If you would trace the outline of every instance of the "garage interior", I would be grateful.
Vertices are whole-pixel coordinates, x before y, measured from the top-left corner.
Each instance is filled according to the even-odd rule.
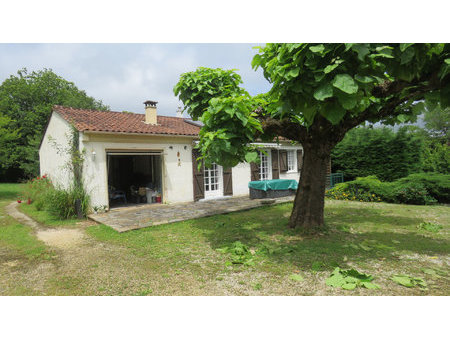
[[[141,204],[161,203],[163,201],[162,190],[162,154],[158,152],[107,152],[108,189],[109,199],[109,207],[113,208]]]

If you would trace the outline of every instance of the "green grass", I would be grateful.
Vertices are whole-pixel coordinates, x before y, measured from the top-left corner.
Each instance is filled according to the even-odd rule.
[[[345,267],[349,258],[354,262],[363,263],[370,259],[380,259],[390,257],[393,252],[412,252],[429,255],[443,255],[449,253],[448,233],[425,234],[416,227],[428,217],[439,220],[442,224],[449,224],[448,208],[440,206],[433,207],[407,206],[388,204],[375,204],[355,202],[328,201],[326,211],[326,219],[331,231],[327,235],[305,239],[295,231],[287,228],[287,217],[293,204],[285,204],[229,214],[143,229],[120,234],[106,226],[99,225],[88,228],[87,232],[98,240],[119,244],[127,247],[139,256],[173,258],[173,265],[181,261],[188,262],[212,249],[215,254],[216,249],[230,246],[234,241],[240,241],[256,252],[255,257],[259,264],[260,269],[275,272],[281,272],[289,269],[300,268],[307,271],[318,271],[329,270],[336,266]],[[228,255],[219,254],[224,261]],[[218,265],[223,264],[219,257]]]
[[[5,259],[22,258],[31,259],[44,258],[48,257],[48,251],[45,245],[32,234],[32,230],[28,227],[18,223],[4,212],[4,207],[13,201],[20,192],[22,188],[20,184],[0,184],[0,245],[6,252]]]
[[[0,201],[5,200],[15,200],[20,194],[22,190],[24,185],[23,184],[11,183],[0,183]]]
[[[299,232],[286,227],[292,203],[283,204],[182,222],[157,226],[123,233],[119,233],[104,225],[78,226],[88,238],[78,246],[66,251],[59,249],[51,260],[44,260],[50,249],[36,239],[28,227],[22,226],[4,214],[3,207],[13,199],[15,187],[0,185],[0,197],[3,191],[8,190],[7,198],[0,198],[0,294],[114,295],[450,295],[448,258],[450,254],[449,236],[450,224],[449,208],[445,206],[420,206],[326,200],[325,218],[329,231],[321,236],[304,237]],[[379,290],[357,289],[351,291],[327,286],[325,281],[337,265],[342,269],[353,269],[375,276],[374,283],[381,286]],[[427,291],[417,287],[408,288],[396,283],[391,279],[393,275],[407,275],[423,279],[428,285]],[[233,251],[220,249],[231,247],[237,240],[249,249],[243,261],[251,264],[231,264]],[[56,226],[63,223],[35,214],[31,206],[23,205],[22,209],[40,222]],[[36,263],[8,268],[1,263],[16,260],[23,262],[31,259]],[[437,232],[426,231],[419,226],[426,221],[440,226]],[[291,278],[298,275],[302,277],[301,282]],[[39,264],[52,267],[38,269]],[[15,269],[14,275],[7,269]]]
[[[99,225],[87,228],[87,232],[97,240],[125,247],[136,255],[153,261],[158,260],[162,271],[167,272],[178,269],[221,278],[220,274],[247,273],[270,275],[273,279],[268,283],[274,288],[274,281],[287,278],[295,271],[306,273],[305,280],[319,273],[324,278],[337,266],[344,269],[356,267],[360,270],[374,275],[383,281],[383,288],[396,288],[388,278],[394,273],[409,273],[427,278],[421,269],[434,266],[434,259],[448,256],[450,249],[448,233],[450,221],[448,207],[440,206],[409,206],[380,203],[368,203],[337,201],[327,201],[326,212],[326,222],[330,229],[328,233],[320,237],[304,238],[295,231],[287,228],[288,217],[292,204],[285,204],[154,227],[119,234],[107,226]],[[217,250],[231,245],[238,240],[250,249],[253,254],[254,266],[235,265],[227,268],[225,263],[230,260],[230,255]],[[444,225],[443,229],[438,233],[423,232],[417,227],[423,221],[431,221]],[[255,291],[266,290],[267,281],[250,282],[240,280],[238,284],[243,285],[247,284]],[[435,281],[435,288],[444,287],[444,292],[449,293],[444,279]],[[370,294],[383,294],[383,291],[372,290]],[[378,268],[374,271],[374,266],[384,265],[385,270]],[[202,262],[202,270],[198,266],[199,258]],[[406,290],[399,289],[397,294],[401,294]]]
[[[33,219],[38,222],[44,225],[52,227],[67,226],[72,226],[81,220],[75,218],[62,220],[45,210],[37,210],[33,203],[29,204],[29,205],[25,203],[21,203],[19,209]]]

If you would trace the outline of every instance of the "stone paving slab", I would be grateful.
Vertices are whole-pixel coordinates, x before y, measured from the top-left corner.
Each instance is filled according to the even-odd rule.
[[[270,201],[262,199],[251,199],[247,196],[243,197],[235,197],[184,203],[168,204],[151,204],[113,209],[106,213],[94,214],[90,214],[88,218],[111,227],[117,231],[122,232],[158,225],[171,223],[215,215],[250,209],[260,207],[269,203],[276,204],[293,201],[294,196],[290,196],[274,199]]]

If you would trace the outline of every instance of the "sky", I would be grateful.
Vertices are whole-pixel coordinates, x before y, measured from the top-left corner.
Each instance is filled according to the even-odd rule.
[[[30,71],[47,68],[69,81],[74,82],[79,89],[85,90],[88,95],[101,100],[114,111],[129,111],[139,113],[144,113],[144,100],[158,101],[158,115],[175,116],[177,107],[182,105],[173,92],[173,88],[182,73],[192,71],[201,66],[214,68],[235,69],[242,78],[244,87],[252,95],[267,92],[271,86],[263,76],[261,69],[254,71],[251,67],[252,56],[258,52],[253,47],[263,44],[246,44],[242,43],[230,44],[216,44],[204,43],[198,44],[176,43],[108,44],[88,43],[80,44],[68,43],[46,44],[13,44],[1,43],[0,48],[0,83],[12,75],[16,75],[18,70],[26,67]]]

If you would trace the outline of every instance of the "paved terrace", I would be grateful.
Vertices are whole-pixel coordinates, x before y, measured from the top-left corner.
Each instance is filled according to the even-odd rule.
[[[123,232],[147,227],[215,215],[256,208],[266,204],[278,204],[293,201],[294,196],[283,197],[269,200],[253,199],[247,197],[236,197],[185,203],[167,204],[148,204],[130,207],[117,208],[105,213],[96,214],[92,214],[88,216],[92,220],[109,226],[119,232]]]

